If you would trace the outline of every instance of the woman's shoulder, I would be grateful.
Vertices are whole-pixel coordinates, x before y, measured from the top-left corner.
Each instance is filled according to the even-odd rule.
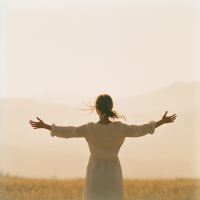
[[[115,121],[113,122],[112,122],[108,124],[103,124],[96,122],[89,122],[85,125],[88,126],[108,126],[114,124],[112,125],[117,125],[118,124],[119,125],[123,123],[120,121]]]
[[[87,126],[90,127],[110,127],[121,126],[122,124],[122,122],[120,121],[113,121],[115,122],[111,122],[107,124],[103,124],[96,122],[91,122],[87,123]]]

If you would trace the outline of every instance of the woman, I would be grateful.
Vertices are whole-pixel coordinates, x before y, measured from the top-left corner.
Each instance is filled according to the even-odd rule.
[[[39,122],[30,121],[31,126],[35,129],[39,128],[43,128],[47,129],[51,131],[51,136],[63,137],[64,138],[81,137],[85,137],[89,147],[90,151],[90,155],[89,162],[87,167],[85,185],[83,196],[83,200],[123,200],[123,180],[121,166],[118,156],[118,153],[126,137],[138,137],[143,136],[149,133],[153,134],[156,128],[162,124],[174,122],[176,118],[176,114],[166,117],[167,111],[163,116],[161,120],[156,122],[151,120],[148,124],[138,125],[128,125],[119,121],[115,121],[115,118],[126,118],[122,115],[119,115],[117,112],[113,111],[113,103],[112,98],[108,95],[104,94],[97,97],[95,104],[95,106],[89,106],[89,109],[85,109],[93,112],[96,108],[96,111],[99,116],[99,120],[97,123],[91,122],[78,127],[70,126],[64,127],[52,125],[52,126],[45,124],[42,120],[37,117]],[[111,118],[114,121],[110,121]]]

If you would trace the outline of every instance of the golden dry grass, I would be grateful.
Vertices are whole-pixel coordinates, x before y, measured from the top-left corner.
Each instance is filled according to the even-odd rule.
[[[0,199],[3,200],[67,200],[81,200],[84,188],[85,179],[59,180],[33,179],[28,179],[8,177],[0,177]],[[200,180],[190,179],[183,179],[167,180],[163,179],[155,180],[132,180],[124,179],[124,196],[123,200],[195,200],[200,199]]]

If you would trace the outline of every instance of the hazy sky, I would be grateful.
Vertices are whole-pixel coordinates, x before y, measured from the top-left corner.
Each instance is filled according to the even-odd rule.
[[[69,97],[73,94],[83,97],[94,97],[105,92],[114,97],[125,97],[148,93],[180,81],[187,83],[200,80],[199,56],[200,52],[199,27],[200,21],[199,2],[190,0],[184,1],[173,0],[147,1],[126,1],[97,0],[89,1],[63,1],[59,0],[49,1],[39,0],[13,1],[1,1],[1,29],[0,60],[1,64],[0,73],[0,97],[17,97],[30,98],[51,93],[63,93],[59,98]],[[170,110],[170,114],[177,113],[177,122],[170,126],[156,130],[156,134],[134,142],[128,139],[121,152],[121,157],[128,155],[127,160],[122,160],[123,169],[127,177],[135,176],[132,171],[134,165],[127,166],[134,163],[133,159],[146,160],[150,159],[161,162],[165,161],[173,163],[162,168],[157,163],[154,171],[144,172],[157,178],[159,172],[167,177],[167,170],[175,177],[199,177],[198,163],[199,153],[198,135],[199,131],[199,118],[194,111],[186,109],[185,102],[189,105],[194,102],[186,87],[182,90],[182,84],[177,84],[168,97],[161,105],[155,106],[154,113],[129,113],[128,117],[128,123],[145,123],[149,120],[159,120],[172,102],[173,108],[182,107],[182,111]],[[76,111],[74,106],[66,107],[25,100],[5,100],[1,110],[2,118],[0,127],[2,132],[1,143],[13,147],[10,152],[11,157],[5,157],[5,168],[9,173],[18,174],[16,164],[9,164],[15,161],[12,156],[19,159],[18,154],[23,162],[18,162],[18,169],[33,175],[33,173],[44,173],[50,165],[53,173],[51,162],[57,163],[57,170],[63,167],[63,172],[65,176],[67,163],[62,159],[55,162],[51,155],[47,163],[46,153],[36,162],[31,163],[31,159],[26,160],[33,168],[26,167],[24,159],[29,153],[34,159],[36,154],[32,154],[24,149],[41,150],[57,149],[63,152],[70,149],[70,154],[81,149],[81,153],[89,155],[87,144],[82,140],[71,139],[66,141],[50,137],[48,131],[43,135],[41,130],[33,130],[27,120],[35,120],[36,115],[49,124],[53,122],[57,125],[72,124],[82,124],[86,121],[97,121],[99,117],[95,114],[94,118],[87,118]],[[147,104],[153,102],[151,105],[159,104],[163,93],[157,97],[147,98]],[[79,163],[81,156],[73,158],[73,154],[67,158]],[[191,101],[182,101],[182,93],[187,94]],[[79,165],[76,171],[74,165],[70,167],[77,172],[80,168],[84,170],[81,175],[85,174],[85,168]],[[140,151],[139,156],[128,153],[132,147],[134,151]],[[156,107],[163,108],[163,113],[155,112]],[[44,171],[40,167],[34,168],[35,163],[40,163]],[[143,106],[146,99],[135,105]],[[177,88],[181,88],[180,95],[177,95]],[[17,153],[14,147],[21,147]],[[174,160],[180,161],[178,166]],[[144,174],[138,164],[139,171]],[[174,101],[169,100],[173,95]],[[54,153],[54,158],[59,157]],[[146,166],[145,162],[141,165]]]
[[[91,2],[87,1],[52,1],[30,1],[1,1],[1,97],[30,97],[46,93],[59,92],[72,93],[87,96],[95,96],[103,93],[107,93],[115,97],[126,97],[150,92],[174,83],[178,81],[189,82],[200,80],[198,63],[199,45],[199,5],[194,1],[155,1],[95,1]]]

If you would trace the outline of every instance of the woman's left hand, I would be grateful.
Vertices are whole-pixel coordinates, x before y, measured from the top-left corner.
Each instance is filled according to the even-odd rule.
[[[167,111],[166,111],[162,118],[162,122],[165,123],[173,123],[177,116],[175,115],[177,114],[171,115],[173,116],[168,116],[167,118],[166,114],[169,112]]]

